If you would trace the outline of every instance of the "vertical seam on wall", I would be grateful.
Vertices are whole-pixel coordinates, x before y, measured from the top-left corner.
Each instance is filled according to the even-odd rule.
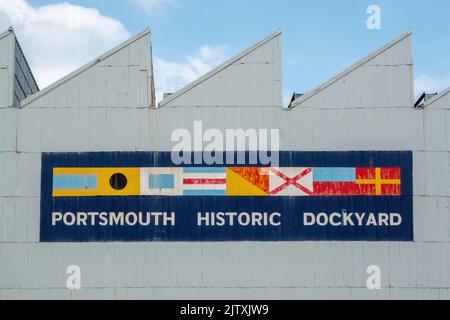
[[[15,111],[16,112],[16,116],[15,141],[15,152],[18,153],[18,143],[19,121],[19,115],[18,108],[20,105],[20,101],[18,100],[19,105],[16,106],[14,102],[15,90],[14,86],[15,82],[16,68],[16,48],[17,42],[16,37],[14,31],[12,34],[11,59],[10,59],[12,75],[11,80],[11,105]]]
[[[422,133],[423,131],[422,137],[423,141],[423,145],[426,149],[426,134],[427,136],[426,129],[426,124],[425,126],[426,121],[425,116],[426,118],[426,112],[424,108],[421,112],[422,112]]]
[[[450,152],[447,152],[448,158],[448,166],[450,172]],[[447,194],[450,194],[450,181],[448,187],[447,185],[448,191],[447,189]]]
[[[19,123],[20,109],[16,109],[18,110],[15,110],[16,114],[16,120],[15,137],[15,152],[18,153],[18,139],[19,127]]]

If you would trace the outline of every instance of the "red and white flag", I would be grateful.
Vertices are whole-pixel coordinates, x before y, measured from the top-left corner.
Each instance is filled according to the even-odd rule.
[[[313,193],[313,168],[309,167],[310,168],[269,168],[269,177],[270,196],[311,196]]]

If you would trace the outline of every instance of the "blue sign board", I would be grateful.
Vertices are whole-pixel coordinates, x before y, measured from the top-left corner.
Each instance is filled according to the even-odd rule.
[[[177,165],[173,164],[170,152],[102,152],[98,153],[45,153],[42,157],[41,219],[40,238],[42,242],[158,241],[187,242],[214,241],[413,241],[412,152],[280,152],[277,167],[259,163],[232,165],[213,165],[201,164]],[[244,159],[251,158],[247,152]]]

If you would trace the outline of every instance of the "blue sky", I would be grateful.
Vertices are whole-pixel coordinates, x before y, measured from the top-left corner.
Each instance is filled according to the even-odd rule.
[[[293,91],[302,92],[310,90],[353,63],[410,28],[414,33],[413,40],[416,90],[441,90],[450,85],[450,20],[447,15],[450,11],[450,2],[446,0],[419,1],[415,0],[316,0],[312,1],[294,0],[265,1],[259,0],[125,0],[121,1],[103,0],[66,0],[73,5],[88,8],[97,8],[102,16],[110,17],[122,24],[123,34],[132,35],[149,26],[152,31],[154,55],[166,66],[181,68],[193,60],[204,64],[182,79],[176,79],[177,68],[170,69],[172,76],[165,80],[166,91],[175,89],[214,65],[244,49],[278,28],[283,30],[283,86],[286,97]],[[366,26],[367,15],[366,8],[373,3],[381,8],[381,30],[368,30]],[[59,0],[27,0],[27,4],[36,9],[44,6],[60,4]],[[89,57],[90,51],[76,64],[81,64],[96,56]],[[33,55],[32,49],[25,49],[27,56]],[[92,54],[102,53],[92,49]],[[25,42],[29,41],[24,30]],[[160,73],[167,69],[160,67]],[[203,46],[207,53],[200,51]],[[0,13],[2,4],[0,0]]]

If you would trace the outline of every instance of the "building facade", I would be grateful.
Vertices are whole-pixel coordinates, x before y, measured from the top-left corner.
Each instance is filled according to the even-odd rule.
[[[146,30],[52,85],[39,91],[13,32],[9,30],[0,35],[0,171],[0,298],[125,299],[399,299],[450,299],[450,130],[450,95],[448,90],[426,101],[418,108],[414,108],[412,34],[407,32],[308,93],[296,97],[286,109],[282,104],[281,32],[277,31],[179,91],[166,96],[157,106],[155,100],[150,31]],[[280,151],[303,156],[329,152],[330,158],[373,154],[392,155],[409,174],[403,184],[411,183],[411,189],[400,191],[410,200],[408,232],[398,238],[356,231],[350,231],[348,239],[322,232],[320,237],[294,240],[272,237],[227,238],[211,241],[170,241],[170,235],[148,241],[130,241],[113,232],[109,239],[97,238],[95,233],[53,233],[45,217],[45,203],[59,203],[51,197],[46,202],[45,164],[49,157],[60,165],[73,157],[85,166],[94,160],[102,152],[105,165],[107,156],[118,152],[131,157],[135,154],[151,154],[156,164],[159,155],[173,150],[172,132],[180,128],[192,130],[196,121],[202,121],[203,128],[214,128],[224,132],[228,129],[280,129]],[[72,264],[81,268],[81,290],[66,289],[67,269]],[[381,290],[367,289],[367,267],[380,266]],[[402,162],[407,158],[394,156],[403,153],[411,155],[411,166]],[[386,208],[396,204],[387,199]]]

